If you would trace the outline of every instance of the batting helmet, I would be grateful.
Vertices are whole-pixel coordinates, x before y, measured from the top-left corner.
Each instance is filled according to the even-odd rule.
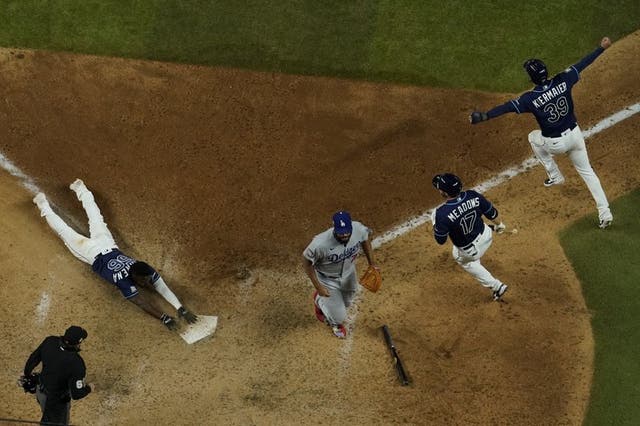
[[[459,177],[453,174],[449,173],[445,173],[433,176],[432,183],[435,188],[444,192],[449,196],[454,197],[458,195],[462,190],[462,183]]]
[[[548,71],[546,66],[544,62],[538,59],[528,59],[523,65],[523,67],[529,75],[532,82],[538,85],[543,84],[547,80],[548,76]]]

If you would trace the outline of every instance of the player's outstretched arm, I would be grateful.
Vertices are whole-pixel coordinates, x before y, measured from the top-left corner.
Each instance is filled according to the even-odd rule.
[[[497,106],[486,112],[475,111],[470,115],[469,119],[471,124],[475,124],[492,119],[504,114],[511,112],[518,113],[526,112],[522,110],[522,106],[518,106],[518,100],[511,100]]]
[[[135,304],[150,315],[160,320],[165,326],[171,330],[177,329],[177,325],[174,318],[162,312],[152,301],[152,300],[142,293],[138,293],[137,295],[126,300],[130,301]]]
[[[580,74],[583,70],[595,61],[606,49],[610,47],[612,43],[609,37],[604,37],[601,41],[599,46],[594,51],[590,53],[573,66]]]

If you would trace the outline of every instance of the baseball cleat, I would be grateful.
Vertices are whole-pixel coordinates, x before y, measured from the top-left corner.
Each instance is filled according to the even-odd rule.
[[[600,220],[599,224],[599,228],[604,229],[609,227],[612,223],[612,218],[608,219],[606,219]]]
[[[337,338],[342,338],[340,339],[346,338],[347,334],[346,328],[341,324],[337,325],[332,325],[332,330],[334,334]]]
[[[499,301],[506,291],[507,291],[508,287],[506,284],[501,284],[501,285],[498,290],[494,291],[493,294],[493,300],[495,301]]]
[[[37,206],[40,211],[42,217],[43,217],[47,214],[46,211],[50,211],[51,209],[49,205],[48,201],[44,193],[40,192],[33,198],[33,201]]]
[[[315,301],[318,294],[317,290],[313,293],[314,309],[316,318],[321,322],[326,322],[326,319],[322,311],[316,303]]]
[[[39,192],[33,199],[33,203],[37,205],[39,207],[47,203],[47,200],[45,194],[41,192]]]
[[[550,186],[563,184],[565,181],[564,177],[560,177],[558,178],[553,179],[549,178],[545,179],[544,184],[545,187],[550,187]]]
[[[75,192],[78,193],[81,191],[82,191],[86,190],[86,187],[84,183],[81,179],[76,179],[74,182],[69,185],[69,188]]]

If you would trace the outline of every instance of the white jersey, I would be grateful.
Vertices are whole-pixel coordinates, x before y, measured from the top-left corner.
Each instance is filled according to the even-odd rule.
[[[333,234],[334,229],[331,228],[315,236],[311,242],[303,252],[303,256],[312,263],[320,281],[333,287],[341,287],[344,278],[354,275],[355,271],[355,261],[361,249],[361,244],[369,239],[370,229],[359,222],[353,220],[352,225],[352,233],[348,242],[344,244],[338,241]]]

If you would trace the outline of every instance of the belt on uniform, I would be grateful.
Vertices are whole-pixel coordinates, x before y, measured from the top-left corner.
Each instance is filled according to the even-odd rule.
[[[552,132],[546,134],[542,133],[543,136],[549,138],[558,138],[565,135],[567,132],[573,130],[577,125],[577,123],[573,123],[572,125],[565,129]]]
[[[465,251],[473,247],[474,245],[474,243],[471,243],[463,247],[460,247],[461,250]]]
[[[109,248],[111,249],[106,249],[102,251],[97,255],[95,256],[94,261],[98,259],[101,256],[111,253],[115,248]]]
[[[341,278],[339,277],[341,276],[334,276],[326,274],[320,271],[317,271],[320,275],[326,278],[337,279]]]

